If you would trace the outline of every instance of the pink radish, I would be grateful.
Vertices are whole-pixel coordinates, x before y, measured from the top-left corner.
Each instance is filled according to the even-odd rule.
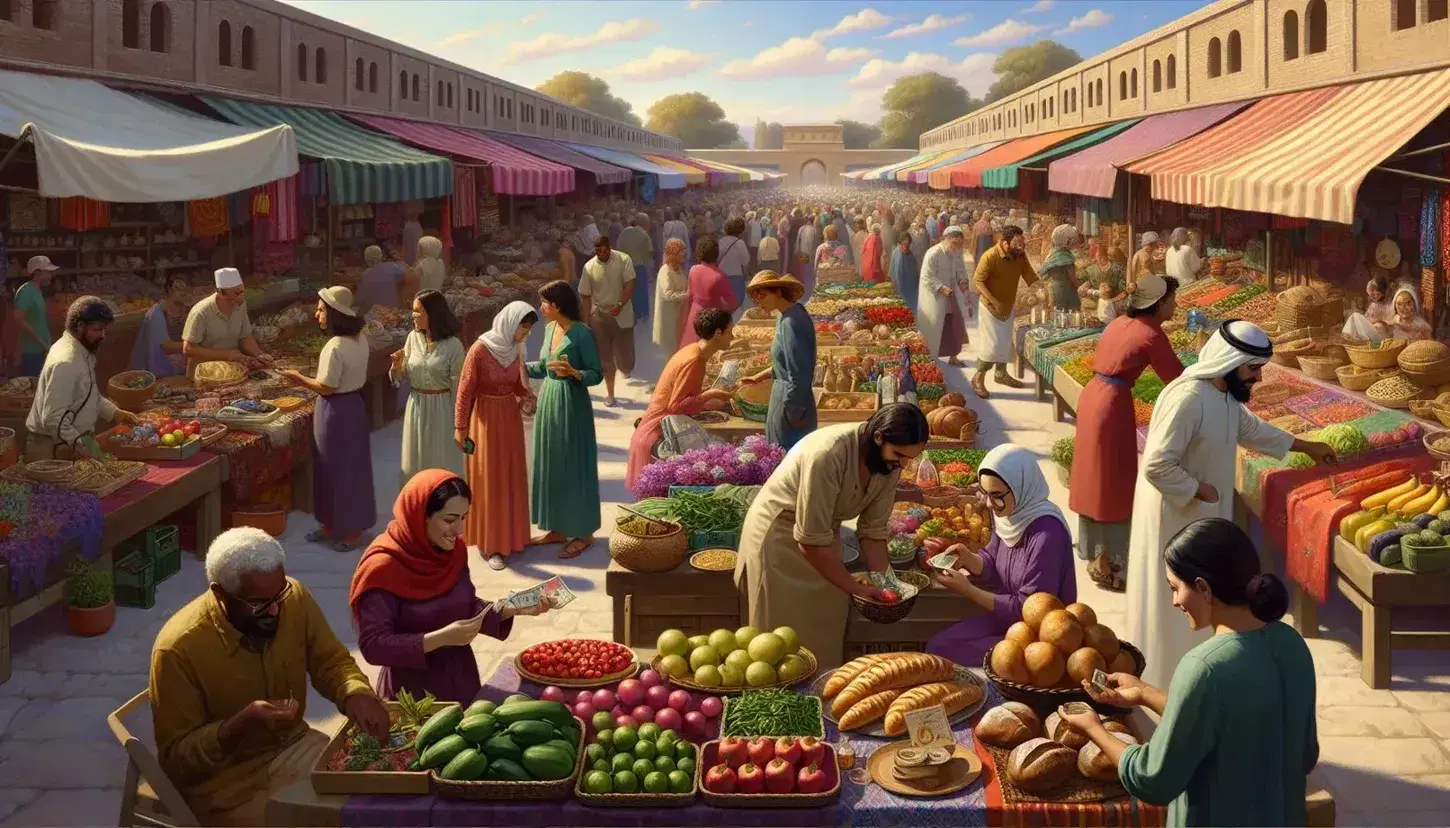
[[[704,714],[699,711],[691,711],[686,713],[683,719],[683,732],[691,736],[702,736],[705,732],[707,720]],[[666,711],[661,711],[662,714]]]
[[[593,697],[593,704],[598,709],[608,709],[613,707],[616,702],[616,697],[613,691],[606,688],[602,688],[594,692]]]
[[[586,722],[590,721],[596,712],[595,706],[590,702],[579,702],[574,705],[573,710],[575,715]]]
[[[588,690],[581,690],[575,695],[574,703],[577,704],[586,702],[593,703],[593,692]]]
[[[723,710],[723,703],[719,697],[710,696],[702,700],[699,706],[699,710],[705,718],[712,719],[717,718]]]
[[[655,720],[655,711],[650,707],[646,705],[637,705],[629,715],[636,721],[640,723],[651,722]]]
[[[667,706],[670,693],[669,689],[662,685],[656,685],[648,688],[645,693],[645,697],[646,703],[655,708],[660,709]]]
[[[662,729],[672,729],[677,730],[681,729],[683,722],[681,715],[678,711],[673,708],[667,707],[658,711],[654,718],[654,722]]]
[[[647,688],[661,685],[663,681],[659,673],[651,669],[647,669],[640,674],[638,680]]]
[[[630,712],[621,704],[615,704],[613,708],[610,711],[617,721],[621,717],[626,715]]]
[[[627,679],[619,684],[616,695],[621,703],[630,707],[643,703],[645,699],[645,687],[636,679]]]
[[[637,728],[639,722],[630,715],[616,716],[616,728],[628,727]]]
[[[548,686],[542,692],[540,696],[540,700],[563,703],[566,697],[564,691],[559,686]]]
[[[689,710],[691,702],[691,695],[688,691],[681,689],[671,693],[668,698],[668,706],[682,713]]]

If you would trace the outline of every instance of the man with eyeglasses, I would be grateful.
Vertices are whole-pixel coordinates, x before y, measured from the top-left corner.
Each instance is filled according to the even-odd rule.
[[[285,574],[285,553],[280,543],[257,528],[236,528],[219,535],[208,551],[206,565],[209,589],[170,618],[159,633],[151,658],[149,692],[159,761],[203,825],[262,825],[269,796],[308,773],[329,739],[310,727],[303,718],[309,682],[364,732],[386,744],[390,717],[346,647],[334,635],[310,591]]]
[[[272,364],[273,358],[263,351],[254,337],[246,305],[246,289],[239,271],[234,268],[221,268],[214,272],[215,293],[195,304],[187,316],[182,332],[183,354],[188,358],[187,377],[193,378],[197,364],[210,361],[230,361],[242,363],[254,369]]]

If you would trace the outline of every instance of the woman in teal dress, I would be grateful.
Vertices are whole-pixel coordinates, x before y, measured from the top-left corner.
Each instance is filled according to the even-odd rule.
[[[597,446],[591,399],[587,389],[603,382],[603,371],[593,333],[580,321],[580,306],[577,292],[565,281],[553,281],[540,289],[540,313],[547,322],[540,360],[525,364],[529,378],[545,380],[538,395],[533,432],[533,472],[531,506],[532,521],[545,533],[531,540],[533,545],[565,543],[558,557],[572,559],[589,547],[601,523]]]
[[[1100,702],[1122,707],[1147,706],[1159,715],[1160,723],[1147,744],[1127,744],[1104,728],[1095,713],[1063,715],[1072,727],[1084,733],[1118,768],[1119,779],[1128,792],[1144,802],[1168,806],[1167,826],[1305,826],[1306,778],[1317,762],[1316,683],[1313,658],[1299,634],[1280,620],[1289,606],[1287,588],[1277,576],[1260,572],[1259,557],[1247,534],[1228,519],[1210,518],[1189,524],[1170,540],[1164,553],[1174,605],[1184,612],[1191,629],[1213,628],[1214,636],[1190,650],[1177,665],[1167,694],[1127,673],[1112,673],[1107,691],[1094,691],[1088,681],[1083,686]]]
[[[813,386],[816,357],[815,324],[800,302],[805,287],[793,277],[766,270],[757,274],[747,287],[747,294],[762,308],[780,314],[771,348],[771,367],[743,380],[747,385],[773,378],[766,422],[766,439],[788,450],[817,427],[817,412]]]

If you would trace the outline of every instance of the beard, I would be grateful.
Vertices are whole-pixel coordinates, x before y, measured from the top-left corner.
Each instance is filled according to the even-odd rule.
[[[82,336],[80,342],[91,354],[96,354],[103,343],[102,339],[93,340],[88,337]]]
[[[1250,398],[1252,387],[1255,381],[1245,380],[1240,377],[1236,369],[1223,376],[1228,391],[1235,400],[1241,403],[1247,403]]]
[[[872,440],[869,444],[864,463],[871,475],[882,476],[888,476],[898,469],[900,465],[890,463],[884,458],[883,447]]]
[[[265,641],[273,639],[277,632],[281,614],[257,616],[249,612],[240,611],[228,605],[226,611],[228,622],[246,638]]]

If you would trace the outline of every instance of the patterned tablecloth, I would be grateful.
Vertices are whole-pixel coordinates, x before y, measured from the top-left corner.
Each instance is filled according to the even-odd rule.
[[[553,802],[469,802],[445,800],[435,797],[351,796],[342,809],[341,824],[350,828],[372,828],[376,826],[697,826],[805,826],[813,828],[836,826],[911,826],[915,828],[1028,827],[1056,825],[1090,826],[1099,825],[1162,826],[1165,811],[1127,800],[1117,805],[1046,805],[1005,807],[988,758],[981,778],[959,793],[936,799],[910,799],[893,794],[874,784],[862,786],[843,779],[840,800],[829,807],[806,809],[721,809],[698,802],[688,808],[654,809],[595,808],[572,799]],[[479,696],[497,701],[517,691],[535,695],[543,688],[520,678],[510,662],[503,663],[485,685]],[[871,753],[887,741],[853,735],[846,740],[856,752],[858,766],[863,766]],[[954,730],[957,742],[975,751],[969,722]],[[826,738],[834,743],[841,736],[828,720]],[[988,707],[1002,701],[989,689]]]
[[[1039,325],[1024,325],[1017,328],[1015,332],[1017,351],[1038,375],[1051,382],[1052,361],[1040,359],[1052,347],[1070,341],[1101,334],[1103,328],[1097,327],[1066,329],[1052,329]]]
[[[224,485],[224,494],[236,502],[244,502],[286,479],[311,451],[313,411],[311,403],[284,416],[289,431],[283,444],[279,445],[266,435],[232,429],[216,443],[209,447],[209,451],[225,455],[228,463],[228,479]]]

